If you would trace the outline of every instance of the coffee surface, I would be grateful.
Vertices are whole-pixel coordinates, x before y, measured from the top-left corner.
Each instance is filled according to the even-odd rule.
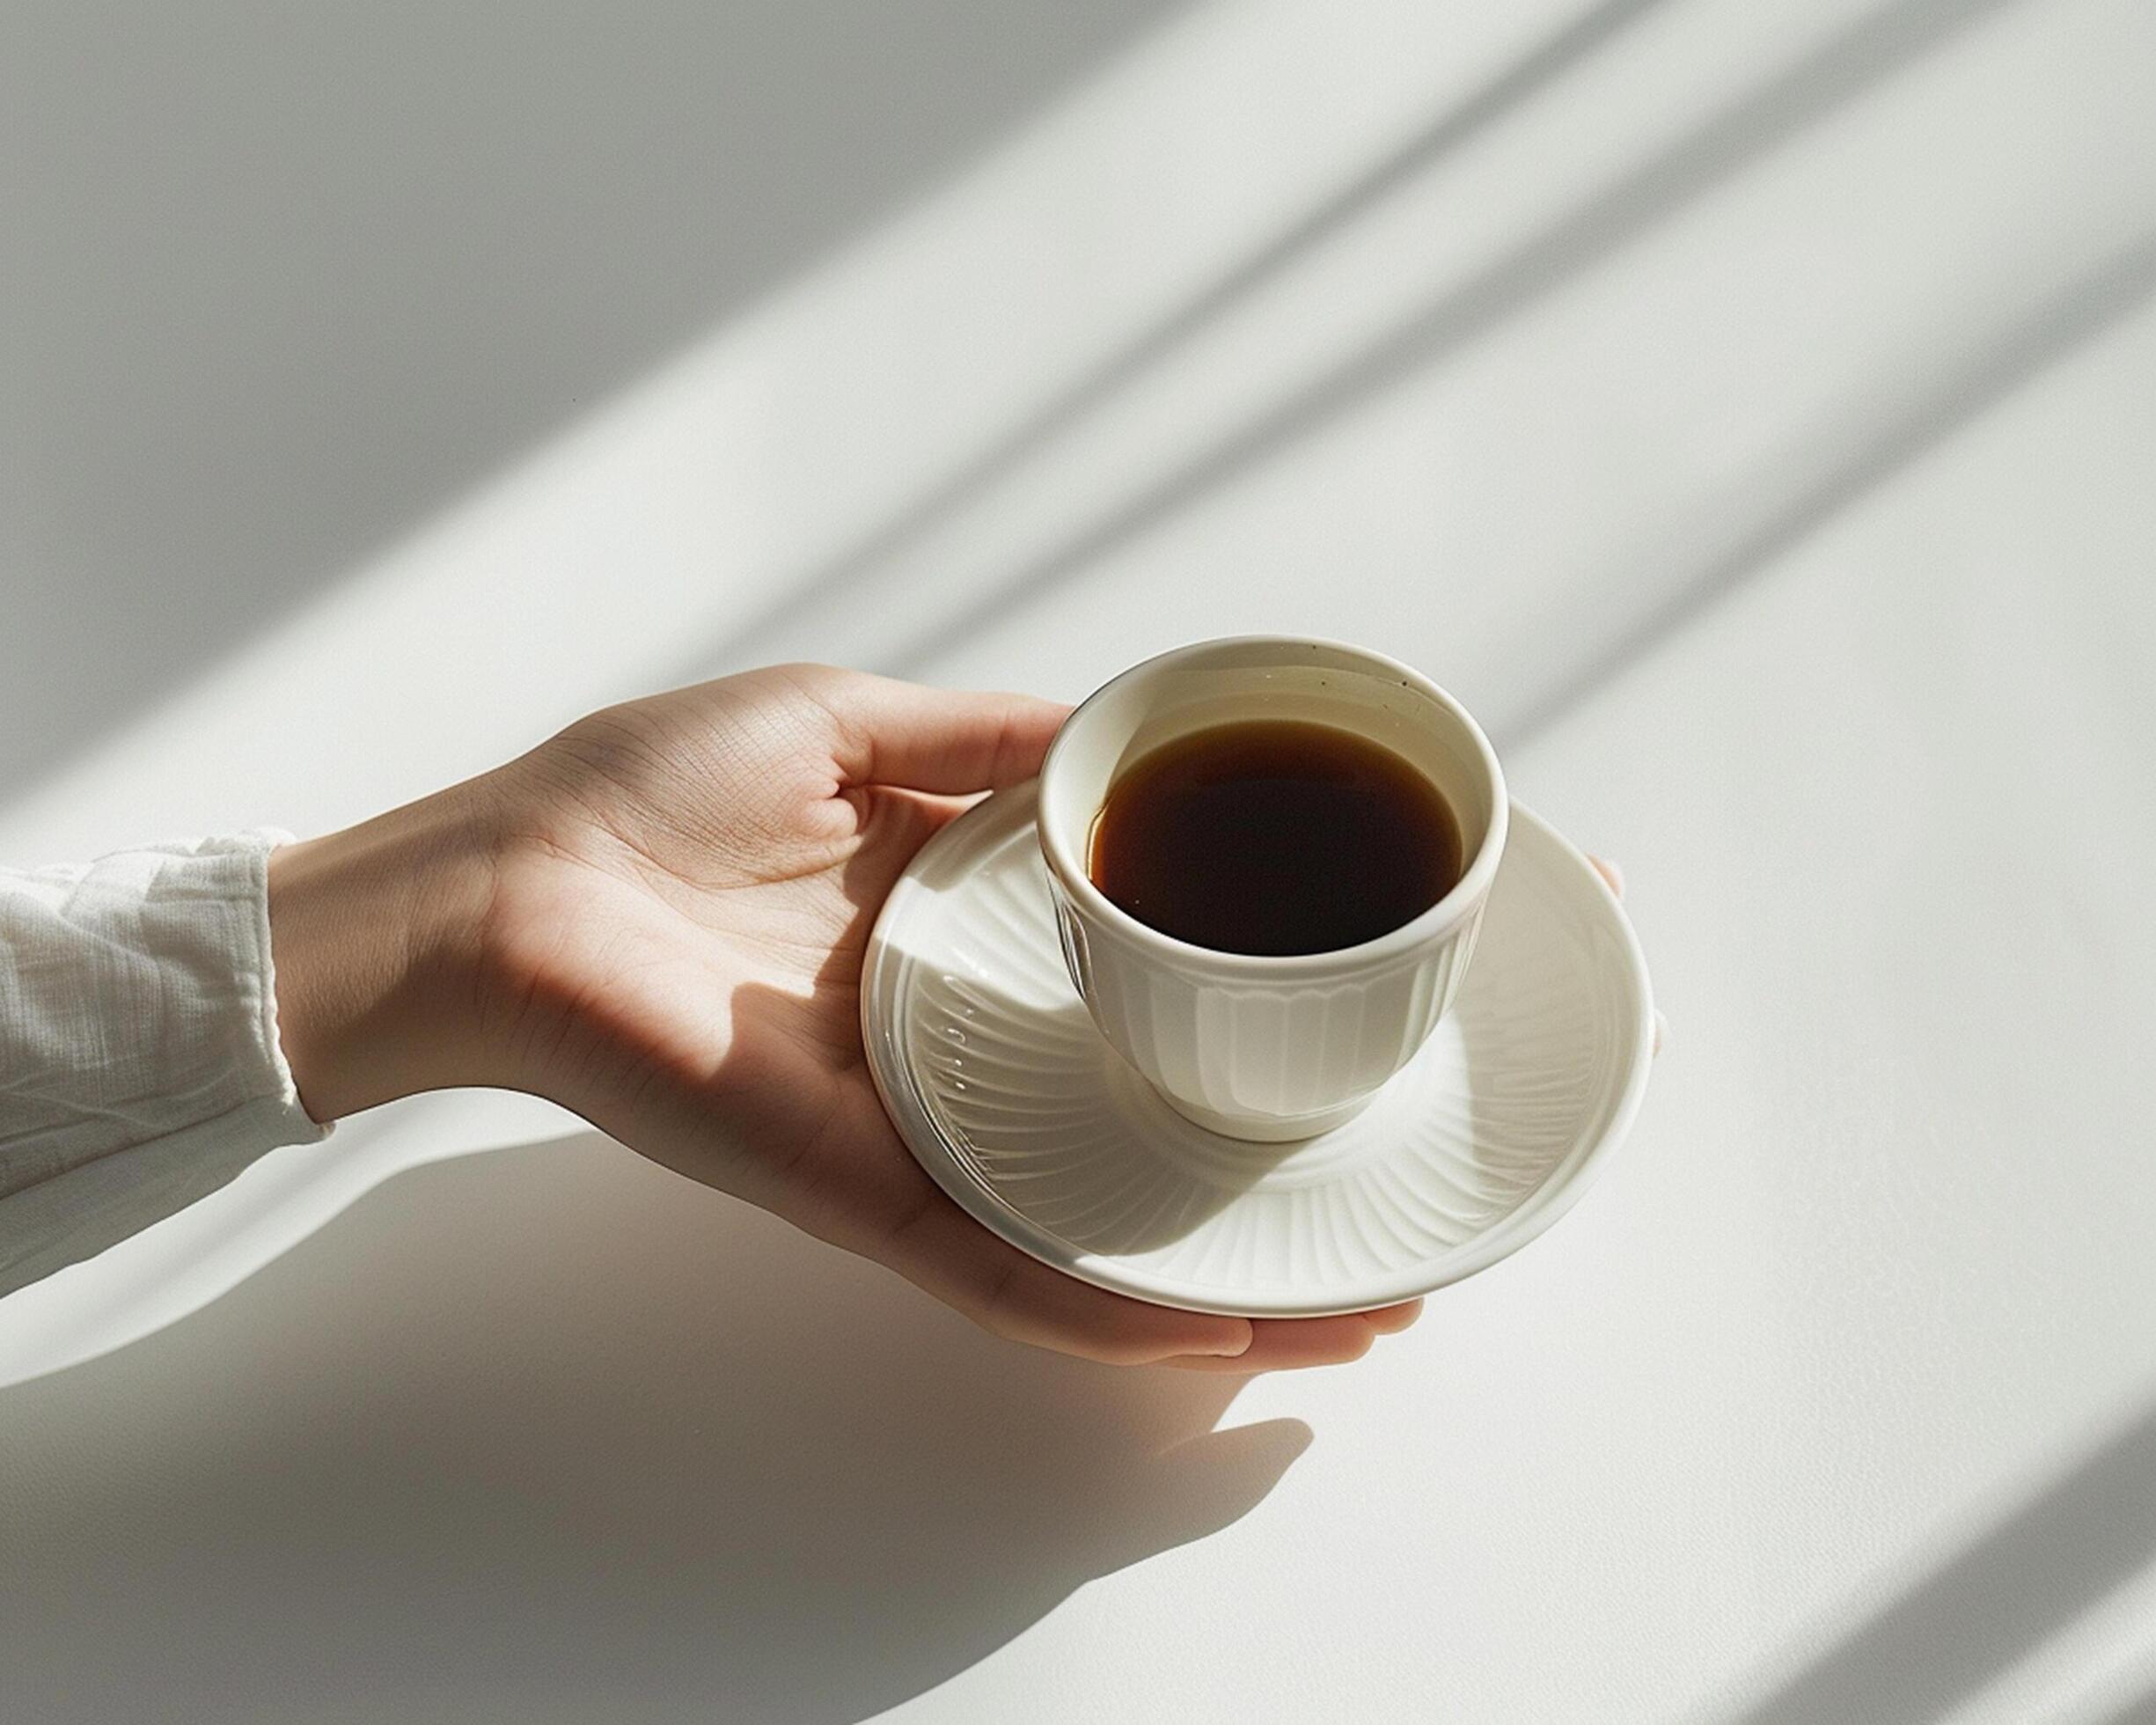
[[[1096,885],[1121,909],[1163,933],[1195,944],[1231,952],[1279,956],[1338,950],[1376,938],[1425,912],[1458,882],[1463,867],[1459,823],[1443,796],[1416,767],[1384,746],[1333,727],[1297,721],[1255,721],[1216,726],[1170,742],[1139,759],[1112,783],[1091,835],[1088,870]]]

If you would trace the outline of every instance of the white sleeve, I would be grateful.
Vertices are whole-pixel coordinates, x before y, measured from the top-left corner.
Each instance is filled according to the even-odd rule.
[[[87,865],[0,873],[0,1296],[90,1256],[224,1185],[266,1150],[326,1135],[304,1110],[278,1040],[268,914],[267,857],[289,835],[264,829],[233,836],[157,845],[112,854]]]

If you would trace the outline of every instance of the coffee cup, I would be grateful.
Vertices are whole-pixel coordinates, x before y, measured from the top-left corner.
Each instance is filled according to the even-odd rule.
[[[1063,956],[1076,988],[1106,1041],[1178,1112],[1206,1129],[1246,1141],[1284,1141],[1311,1136],[1352,1119],[1421,1047],[1458,994],[1506,843],[1509,804],[1500,762],[1484,732],[1462,705],[1421,674],[1384,655],[1332,641],[1248,635],[1187,645],[1133,665],[1096,690],[1065,722],[1039,777],[1039,834]],[[1119,779],[1155,751],[1215,726],[1279,723],[1325,726],[1382,747],[1427,779],[1457,821],[1457,884],[1398,926],[1338,950],[1281,953],[1222,951],[1163,933],[1117,903],[1096,882],[1092,866],[1096,826]],[[1357,862],[1346,845],[1338,865],[1347,880]]]

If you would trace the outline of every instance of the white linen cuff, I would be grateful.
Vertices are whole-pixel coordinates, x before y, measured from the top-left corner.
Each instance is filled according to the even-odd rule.
[[[290,834],[260,827],[238,834],[151,845],[114,853],[89,864],[28,871],[0,870],[0,1294],[93,1253],[220,1186],[268,1149],[321,1139],[328,1129],[306,1116],[278,1038],[267,888],[267,858]]]

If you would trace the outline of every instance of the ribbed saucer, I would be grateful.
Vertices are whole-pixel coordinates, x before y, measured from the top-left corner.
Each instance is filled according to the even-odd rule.
[[[1567,1208],[1629,1125],[1645,1092],[1653,1012],[1643,958],[1622,910],[1588,862],[1541,819],[1515,803],[1510,838],[1470,971],[1454,1008],[1419,1054],[1350,1123],[1296,1144],[1255,1144],[1212,1134],[1177,1114],[1104,1042],[1072,985],[1058,948],[1035,832],[1035,789],[1030,783],[992,796],[926,846],[890,896],[871,936],[862,986],[863,1040],[884,1104],[916,1158],[957,1202],[1008,1241],[1071,1274],[1135,1297],[1190,1309],[1252,1315],[1309,1316],[1370,1308],[1417,1296],[1483,1269],[1536,1236]]]

